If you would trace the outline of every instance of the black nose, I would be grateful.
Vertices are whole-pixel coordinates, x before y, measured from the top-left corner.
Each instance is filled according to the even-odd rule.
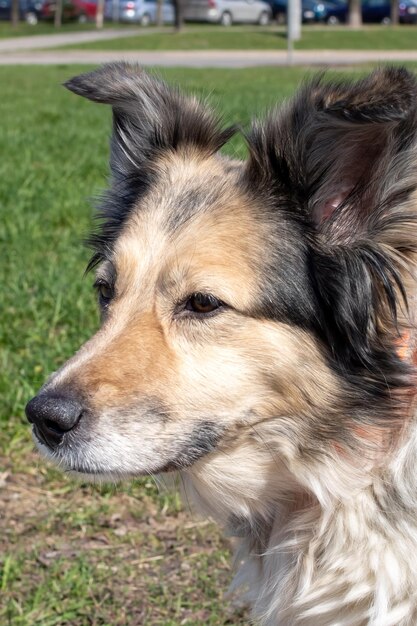
[[[25,409],[28,420],[34,424],[34,432],[42,442],[53,448],[60,444],[65,434],[74,428],[79,421],[83,411],[82,405],[76,400],[72,398],[57,395],[53,396],[46,393],[42,393],[30,400]]]

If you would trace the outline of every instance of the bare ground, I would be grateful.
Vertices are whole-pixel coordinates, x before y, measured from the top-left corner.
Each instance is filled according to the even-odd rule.
[[[244,615],[234,613],[221,596],[231,580],[228,546],[215,525],[192,516],[182,510],[177,499],[173,495],[159,496],[152,480],[137,482],[125,490],[73,484],[52,470],[47,470],[34,454],[27,454],[27,470],[12,471],[13,459],[0,459],[0,579],[2,595],[0,618],[2,624],[33,626],[122,626],[192,624],[240,625],[248,622]]]

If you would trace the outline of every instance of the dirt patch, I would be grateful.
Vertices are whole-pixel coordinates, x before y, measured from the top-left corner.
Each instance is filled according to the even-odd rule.
[[[28,455],[28,472],[12,472],[9,460],[0,460],[3,470],[0,474],[0,576],[3,601],[0,610],[0,623],[20,626],[105,626],[242,624],[248,623],[248,618],[229,609],[223,595],[231,579],[229,548],[218,528],[212,523],[193,517],[182,509],[176,495],[159,493],[151,480],[138,481],[123,489],[100,488],[89,485],[77,485],[41,465],[36,455]]]

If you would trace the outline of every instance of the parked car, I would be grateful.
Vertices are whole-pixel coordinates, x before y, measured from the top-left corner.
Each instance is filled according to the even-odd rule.
[[[157,8],[157,4],[156,0],[106,0],[105,4],[104,13],[105,19],[117,21],[137,23],[146,26],[156,23]],[[174,22],[174,7],[171,0],[164,0],[162,10],[162,19],[164,23],[171,24]]]
[[[95,20],[97,9],[97,0],[64,0],[62,16],[63,21],[77,21],[81,23]],[[54,18],[56,9],[56,0],[45,0],[42,7],[41,16],[43,20],[50,20]]]
[[[326,21],[326,17],[328,12],[333,6],[331,2],[320,0],[302,0],[302,20],[304,23],[315,22],[322,22]]]
[[[347,16],[348,6],[346,0],[329,0],[326,4],[326,9],[323,16],[323,21],[328,24],[335,25],[341,23],[345,23],[347,20]]]
[[[338,10],[339,4],[343,5],[344,11],[346,6],[345,0],[340,0],[340,3],[336,0],[335,2],[326,0],[302,0],[302,19],[303,23],[320,22],[332,22],[332,19],[328,20],[328,16],[336,15]],[[267,0],[271,7],[273,18],[279,23],[286,23],[287,8],[288,0]],[[346,19],[344,13],[342,19]],[[338,23],[337,18],[334,23]]]
[[[402,0],[399,4],[399,19],[400,23],[411,24],[417,24],[417,0]]]
[[[390,0],[362,0],[362,19],[364,23],[376,23],[389,24],[391,21],[391,13]],[[401,23],[417,23],[417,4],[416,0],[400,0],[399,5],[399,18]],[[348,9],[347,2],[343,1],[332,0],[332,4],[335,3],[335,7],[330,10],[325,20],[327,23],[334,24],[347,22],[348,16]]]
[[[362,19],[364,23],[376,23],[389,24],[391,20],[390,17],[391,13],[389,0],[362,0]]]
[[[302,0],[302,16],[303,22],[324,22],[330,24],[346,23],[348,19],[348,5],[346,0]],[[362,0],[362,19],[364,23],[376,23],[389,24],[391,20],[390,9],[390,0]],[[417,23],[417,0],[399,0],[399,19],[401,23]],[[286,22],[287,0],[268,0],[271,5],[274,19],[281,23]]]
[[[19,5],[19,19],[23,20],[32,25],[36,25],[40,18],[43,4],[43,0],[20,0]],[[0,0],[0,20],[11,20],[11,0]]]
[[[184,15],[185,21],[219,23],[225,26],[229,26],[235,23],[254,23],[266,26],[270,21],[272,16],[272,11],[270,5],[260,0],[189,0],[185,7]]]

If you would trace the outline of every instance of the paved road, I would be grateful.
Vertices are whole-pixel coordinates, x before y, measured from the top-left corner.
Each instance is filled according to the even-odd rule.
[[[102,51],[53,50],[55,51],[25,51],[2,53],[0,57],[0,64],[5,65],[25,64],[32,65],[71,64],[89,64],[94,65],[106,62],[121,60],[134,61],[146,66],[176,66],[202,68],[207,67],[240,68],[258,66],[281,66],[288,65],[288,57],[286,51],[195,51]],[[417,61],[417,51],[367,51],[313,50],[293,52],[292,64],[302,66],[338,66],[358,64],[367,62],[406,61]]]
[[[39,49],[54,48],[58,46],[69,45],[94,41],[109,40],[109,39],[129,37],[144,34],[151,31],[145,31],[138,28],[124,28],[122,29],[108,29],[97,31],[93,30],[89,31],[51,34],[43,35],[33,35],[25,37],[17,37],[0,39],[0,52],[13,52]],[[156,28],[151,30],[156,33]]]

